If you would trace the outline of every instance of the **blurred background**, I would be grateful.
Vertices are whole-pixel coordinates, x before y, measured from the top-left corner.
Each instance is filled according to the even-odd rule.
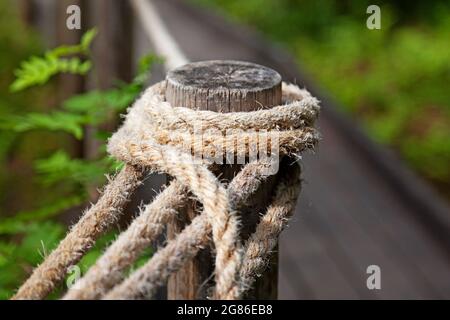
[[[323,102],[324,113],[321,122],[323,141],[316,154],[305,158],[306,182],[298,211],[280,246],[280,298],[450,298],[449,210],[450,187],[450,6],[447,1],[419,1],[247,0],[152,1],[156,11],[189,59],[198,60],[223,58],[249,60],[270,66],[282,73],[284,79],[311,89]],[[77,220],[84,207],[99,196],[97,189],[105,182],[105,173],[112,173],[121,165],[105,155],[104,141],[120,122],[119,116],[148,84],[164,77],[164,56],[158,54],[130,1],[2,0],[0,4],[0,223],[0,298],[7,299],[31,271],[65,234],[68,226]],[[386,280],[381,292],[369,292],[365,286],[366,268],[370,264],[379,264]],[[125,217],[115,230],[101,239],[80,264],[84,272],[127,222]],[[67,9],[73,3],[81,7],[81,29],[69,30],[66,25]],[[381,30],[368,30],[366,8],[372,4],[381,7]],[[141,199],[136,198],[125,216],[129,218]],[[140,194],[154,193],[151,185]],[[142,261],[152,254],[150,249]]]

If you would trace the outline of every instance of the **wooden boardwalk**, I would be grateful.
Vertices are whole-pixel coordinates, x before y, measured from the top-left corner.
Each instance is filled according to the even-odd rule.
[[[247,60],[269,66],[279,71],[286,81],[295,82],[312,90],[323,102],[323,111],[319,125],[323,139],[315,155],[304,156],[304,186],[294,218],[282,236],[280,254],[279,299],[381,299],[413,299],[450,298],[450,211],[446,204],[397,160],[384,150],[370,142],[353,123],[339,115],[334,104],[315,90],[312,83],[298,71],[290,57],[245,29],[230,24],[221,18],[178,1],[153,1],[160,16],[183,51],[190,60],[229,59]],[[368,290],[366,286],[366,267],[374,264],[381,267],[381,290]],[[152,46],[135,23],[136,55],[150,51]]]

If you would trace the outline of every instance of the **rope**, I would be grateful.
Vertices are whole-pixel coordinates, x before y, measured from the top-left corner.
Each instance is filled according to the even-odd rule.
[[[40,266],[35,269],[31,276],[20,288],[13,299],[43,299],[54,289],[58,282],[63,280],[69,267],[77,263],[88,249],[92,247],[99,235],[106,231],[117,219],[121,213],[121,210],[134,190],[140,185],[140,180],[143,175],[143,171],[130,166],[125,166],[115,178],[110,181],[103,192],[97,203],[90,208],[57,247],[45,260]]]
[[[148,204],[142,212],[132,223],[125,232],[121,233],[119,237],[105,252],[88,271],[83,278],[79,279],[69,292],[65,295],[64,299],[98,299],[116,284],[122,280],[122,272],[126,270],[152,242],[163,232],[166,225],[177,213],[177,210],[183,207],[187,200],[187,195],[186,190],[178,181],[174,180],[165,190],[156,197],[152,203]]]
[[[277,244],[279,235],[286,226],[295,207],[300,190],[301,183],[299,178],[300,174],[299,166],[297,165],[286,171],[284,178],[277,186],[276,195],[273,201],[268,208],[266,214],[262,216],[261,220],[257,226],[255,231],[246,242],[245,249],[244,258],[240,272],[241,294],[250,289],[255,279],[255,275],[261,274],[267,265],[270,256]]]
[[[298,165],[292,166],[287,171],[289,175],[280,180],[274,199],[252,235],[243,247],[239,238],[239,221],[236,209],[242,206],[268,176],[267,168],[273,163],[264,160],[246,165],[226,188],[211,171],[211,161],[197,156],[194,150],[203,150],[208,155],[217,156],[229,151],[231,145],[233,157],[249,157],[253,148],[271,148],[277,144],[279,157],[296,155],[305,149],[313,147],[318,142],[318,134],[312,126],[319,113],[318,101],[306,91],[292,85],[283,84],[283,99],[285,104],[268,110],[222,114],[206,111],[197,111],[185,108],[174,108],[165,101],[165,81],[148,88],[129,111],[123,126],[113,135],[108,144],[108,151],[116,158],[127,163],[125,167],[107,187],[99,202],[87,212],[53,253],[35,271],[14,297],[18,299],[43,299],[65,275],[67,268],[78,261],[100,233],[115,220],[130,194],[137,186],[145,169],[168,174],[174,178],[170,185],[151,203],[147,205],[129,227],[105,252],[83,278],[66,293],[65,299],[123,299],[148,297],[188,260],[194,257],[198,250],[209,243],[211,232],[215,251],[215,291],[213,297],[220,299],[236,299],[251,286],[255,275],[263,269],[295,204],[299,190]],[[203,206],[203,213],[195,217],[189,225],[163,248],[157,251],[147,263],[123,281],[123,273],[152,241],[163,232],[165,226],[187,202],[187,191],[191,192]],[[255,130],[251,132],[232,131],[237,129]],[[263,138],[268,138],[267,145],[263,145]],[[201,131],[200,140],[198,132],[199,127]]]
[[[192,221],[175,239],[170,241],[164,248],[156,253],[148,262],[119,285],[109,292],[103,299],[113,300],[122,299],[140,299],[151,297],[159,287],[163,285],[171,274],[177,271],[190,259],[196,255],[198,251],[209,243],[210,226],[205,215],[198,215]],[[257,228],[258,235],[250,239],[246,245],[244,263],[248,263],[248,266],[242,268],[241,277],[237,286],[239,296],[249,289],[257,272],[261,272],[273,249],[277,242],[278,236],[285,224],[280,222],[276,219],[284,220],[295,206],[299,189],[297,178],[285,182],[278,190],[274,198],[282,196],[283,200],[275,200],[266,213],[270,218],[260,222]],[[242,176],[238,176],[233,180],[231,188],[236,189],[237,185],[251,181],[246,191],[234,193],[236,200],[240,203],[257,189],[264,179],[245,180],[246,171]],[[293,174],[300,173],[295,169],[288,171]],[[285,191],[294,196],[283,196]],[[261,234],[267,234],[261,243]]]
[[[144,210],[105,252],[79,281],[69,290],[63,299],[97,299],[102,297],[105,293],[122,280],[124,271],[137,259],[144,249],[148,247],[163,231],[166,224],[177,214],[177,210],[182,208],[186,204],[188,199],[185,188],[175,179],[165,190],[156,197],[154,201],[146,206]],[[271,165],[268,163],[252,163],[247,165],[237,174],[228,187],[228,196],[233,207],[237,207],[244,204],[249,196],[254,193],[268,176],[262,169],[266,169]],[[204,231],[197,238],[201,241],[205,241],[210,230],[209,224],[206,228],[199,228]],[[140,296],[150,296],[158,286],[145,289],[146,293]],[[164,284],[163,277],[155,274],[154,279],[161,279],[160,284]],[[179,251],[171,256],[180,256],[187,257]],[[176,268],[172,265],[166,268],[173,272]],[[154,256],[150,261],[155,265],[157,260]],[[205,216],[201,215],[203,220],[201,224],[207,223]],[[184,234],[190,234],[185,229]]]

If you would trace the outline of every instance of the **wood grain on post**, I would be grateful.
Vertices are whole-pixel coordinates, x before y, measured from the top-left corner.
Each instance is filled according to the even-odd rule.
[[[166,100],[173,106],[220,112],[254,111],[263,108],[268,108],[281,104],[281,76],[275,71],[266,67],[247,62],[214,60],[192,63],[183,66],[169,72],[167,78]],[[168,284],[168,299],[203,299],[207,297],[208,289],[212,284],[214,266],[210,248],[204,248],[199,253],[196,258],[186,264],[184,268],[171,277]],[[241,237],[244,241],[253,232],[262,212],[271,198],[275,177],[271,177],[252,199],[252,201],[244,210],[240,210],[242,227]],[[273,253],[269,270],[258,279],[253,290],[245,298],[266,299],[277,299],[278,253]],[[197,204],[193,201],[175,222],[168,226],[168,239],[173,238],[198,213],[196,210]],[[229,182],[241,167],[235,164],[231,165],[224,164],[218,174],[222,182]]]

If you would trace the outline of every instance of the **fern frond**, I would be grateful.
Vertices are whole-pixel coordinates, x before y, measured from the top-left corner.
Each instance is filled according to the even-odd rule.
[[[124,85],[121,87],[103,91],[92,91],[84,94],[76,95],[66,100],[63,104],[63,108],[68,111],[83,114],[87,114],[92,116],[92,124],[97,124],[103,122],[109,114],[108,111],[122,112],[133,102],[141,91],[141,87],[131,84],[129,85]]]
[[[59,73],[68,73],[81,75],[85,75],[91,68],[92,64],[89,60],[83,61],[77,57],[67,57],[71,55],[83,55],[87,56],[89,53],[89,47],[97,32],[96,29],[91,29],[84,34],[81,40],[80,44],[71,46],[61,46],[46,52],[43,57],[32,56],[30,59],[22,62],[20,68],[15,71],[16,80],[11,84],[10,89],[13,92],[20,91],[28,87],[36,85],[41,85],[45,83],[53,76]]]
[[[75,206],[79,205],[85,201],[85,197],[80,195],[75,195],[77,196],[66,197],[59,200],[48,205],[42,207],[36,210],[27,211],[23,211],[18,213],[14,216],[9,218],[5,218],[0,220],[0,235],[21,233],[28,231],[31,222],[35,223],[43,220],[48,219],[57,215],[63,211]]]
[[[12,116],[5,119],[0,123],[0,129],[7,130],[11,130],[17,132],[24,132],[37,129],[41,129],[53,131],[61,131],[69,133],[78,139],[82,139],[83,135],[83,125],[87,123],[87,119],[85,116],[61,111],[56,111],[48,114],[36,113],[31,113],[21,116]]]
[[[80,44],[74,45],[63,45],[53,49],[47,52],[47,54],[51,55],[57,58],[64,56],[79,54],[85,55],[89,55],[90,51],[90,46],[93,40],[97,34],[97,28],[93,28],[84,33],[81,39]]]
[[[80,45],[82,49],[85,54],[88,54],[90,49],[90,46],[93,40],[97,34],[98,33],[97,28],[92,28],[84,33],[81,39],[80,44]]]
[[[144,55],[139,61],[138,66],[138,72],[131,83],[123,83],[112,89],[101,91],[96,90],[74,96],[66,100],[63,104],[63,108],[68,111],[78,113],[91,115],[92,123],[94,125],[103,122],[109,114],[108,111],[122,112],[135,100],[142,90],[150,75],[150,70],[154,64],[162,61],[162,58],[153,54]]]
[[[9,89],[13,92],[17,92],[34,85],[41,85],[45,83],[53,76],[59,73],[67,73],[83,75],[87,73],[91,68],[92,64],[89,60],[85,61],[81,61],[78,57],[69,58],[65,59],[59,58],[51,54],[47,54],[43,57],[33,57],[28,61],[24,61],[19,69],[15,71],[16,79],[11,85]]]
[[[104,158],[95,161],[91,160],[73,159],[65,151],[58,151],[48,158],[37,160],[35,164],[36,171],[43,177],[42,181],[47,184],[50,184],[58,182],[65,182],[69,181],[82,184],[100,183],[104,178],[104,174],[110,171],[109,169],[113,162],[112,158]]]

